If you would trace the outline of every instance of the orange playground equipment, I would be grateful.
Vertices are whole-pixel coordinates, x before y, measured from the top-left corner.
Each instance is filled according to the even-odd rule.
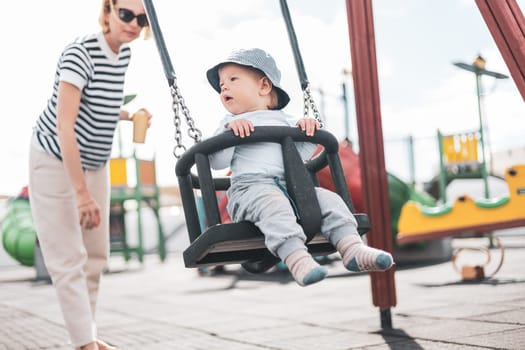
[[[427,207],[412,201],[407,202],[402,208],[398,226],[399,232],[397,238],[398,243],[408,243],[457,235],[463,233],[481,233],[493,230],[516,227],[525,226],[525,164],[511,166],[506,170],[505,178],[509,191],[509,195],[500,198],[482,199],[475,200],[468,196],[462,196],[456,199],[453,204],[434,207]]]

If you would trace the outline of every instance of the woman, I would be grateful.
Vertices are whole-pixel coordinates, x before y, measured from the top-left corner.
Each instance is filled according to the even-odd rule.
[[[29,180],[30,199],[35,226],[46,266],[55,287],[68,333],[75,349],[117,349],[96,338],[95,311],[100,278],[109,256],[109,184],[107,162],[110,156],[115,128],[119,120],[130,120],[129,112],[120,109],[123,101],[124,76],[129,63],[131,52],[128,44],[143,33],[145,38],[149,35],[148,21],[141,0],[103,0],[99,21],[102,28],[101,32],[77,39],[65,48],[58,61],[52,95],[36,122],[31,142]],[[142,109],[150,117],[149,111]]]

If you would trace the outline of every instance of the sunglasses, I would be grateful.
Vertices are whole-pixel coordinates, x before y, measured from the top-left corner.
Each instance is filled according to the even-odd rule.
[[[118,15],[119,19],[126,23],[128,23],[132,22],[135,18],[137,19],[137,23],[140,27],[144,27],[149,25],[148,20],[146,14],[143,14],[135,15],[134,12],[128,9],[122,8],[118,8]]]

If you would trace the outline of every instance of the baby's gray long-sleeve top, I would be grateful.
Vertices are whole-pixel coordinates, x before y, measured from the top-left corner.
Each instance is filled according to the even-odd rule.
[[[210,162],[212,169],[219,170],[230,167],[234,178],[241,175],[250,174],[264,174],[284,178],[284,170],[281,147],[279,143],[264,142],[240,145],[222,150],[210,155]],[[242,118],[251,121],[255,127],[260,126],[288,126],[295,127],[298,120],[291,117],[280,110],[260,110],[262,111],[249,112],[236,115],[228,115],[223,118],[220,123],[220,127],[215,131],[214,135],[226,132],[233,132],[225,127],[226,125],[234,120]],[[318,145],[307,142],[295,142],[296,146],[302,159],[307,161],[313,155]]]

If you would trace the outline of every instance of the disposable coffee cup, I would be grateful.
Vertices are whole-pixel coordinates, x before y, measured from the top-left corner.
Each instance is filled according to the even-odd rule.
[[[132,116],[133,126],[133,142],[138,143],[145,143],[146,131],[148,127],[148,115],[142,111],[138,111]]]

